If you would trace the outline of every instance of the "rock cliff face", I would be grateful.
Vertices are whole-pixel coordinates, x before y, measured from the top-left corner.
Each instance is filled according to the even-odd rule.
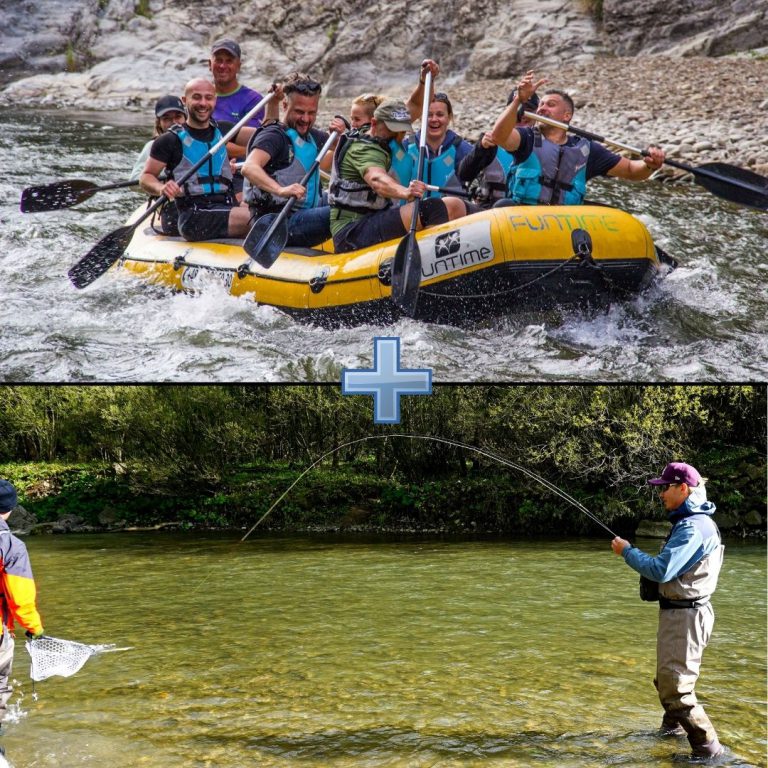
[[[768,0],[676,0],[672,3],[668,0],[603,0],[603,33],[613,52],[620,56],[661,53],[674,56],[699,55],[716,56],[768,46]]]
[[[2,95],[4,100],[110,107],[147,103],[160,93],[179,89],[188,78],[205,72],[208,47],[215,38],[225,35],[239,39],[244,51],[242,80],[260,88],[294,68],[308,71],[325,81],[329,95],[356,92],[362,84],[374,90],[411,81],[420,61],[429,56],[441,62],[443,83],[515,77],[527,68],[547,69],[588,61],[593,55],[634,55],[650,53],[716,55],[768,45],[768,0],[683,0],[671,3],[666,0],[603,0],[601,22],[591,13],[589,0],[429,0],[414,3],[403,0],[331,0],[310,4],[287,0],[110,0],[0,0],[0,84],[10,84]]]

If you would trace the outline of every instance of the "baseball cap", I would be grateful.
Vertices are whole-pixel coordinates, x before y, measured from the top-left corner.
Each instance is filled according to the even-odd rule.
[[[179,112],[186,115],[186,109],[181,99],[174,95],[163,95],[158,99],[155,105],[155,116],[158,118],[170,112]]]
[[[390,100],[383,103],[374,111],[374,117],[378,120],[382,121],[392,131],[396,133],[408,131],[412,131],[411,117],[406,105],[401,101]]]
[[[228,38],[224,38],[217,41],[212,45],[211,54],[212,55],[219,51],[223,50],[228,52],[236,58],[241,58],[241,50],[239,44],[233,40]]]
[[[0,514],[6,513],[15,509],[18,504],[18,500],[16,491],[13,485],[8,480],[0,480]]]
[[[680,462],[673,462],[667,464],[660,477],[647,480],[647,483],[651,485],[658,485],[684,483],[692,487],[696,487],[702,482],[702,478],[699,472],[692,466],[688,464]]]

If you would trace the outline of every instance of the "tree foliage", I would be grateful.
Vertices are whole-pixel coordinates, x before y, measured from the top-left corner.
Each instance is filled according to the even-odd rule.
[[[343,396],[336,386],[239,385],[219,386],[6,386],[0,389],[0,462],[6,475],[14,473],[24,489],[38,483],[40,462],[56,465],[91,464],[91,491],[76,485],[78,494],[92,493],[95,509],[100,495],[113,494],[116,506],[141,495],[216,506],[228,521],[255,506],[247,491],[256,488],[267,502],[271,490],[258,484],[259,472],[299,471],[325,454],[323,484],[306,482],[319,499],[330,485],[337,489],[324,500],[337,510],[364,503],[376,512],[431,525],[458,515],[507,530],[512,517],[535,529],[534,518],[555,515],[562,505],[527,478],[455,443],[477,446],[534,471],[579,497],[599,504],[606,520],[636,516],[647,478],[673,459],[696,464],[740,514],[765,507],[766,388],[762,386],[435,386],[432,396],[403,398],[401,425],[373,425],[371,399]],[[368,490],[343,491],[350,472],[367,477]],[[62,471],[59,482],[47,481],[52,495],[73,480]],[[156,514],[177,514],[163,502],[155,502]],[[399,438],[395,434],[435,436],[441,441]],[[108,491],[92,480],[97,476],[115,486]],[[240,493],[233,490],[236,479],[245,484]]]

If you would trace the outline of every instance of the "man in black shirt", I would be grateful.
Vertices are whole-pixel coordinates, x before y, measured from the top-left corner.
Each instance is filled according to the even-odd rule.
[[[212,117],[216,101],[214,84],[202,78],[197,78],[190,81],[185,88],[183,100],[188,112],[187,126],[177,126],[156,139],[150,151],[150,156],[140,179],[140,185],[148,193],[155,196],[163,195],[175,202],[178,209],[178,230],[186,240],[196,241],[244,236],[248,230],[250,215],[247,207],[236,204],[232,190],[232,175],[225,146],[213,155],[180,187],[177,181],[221,139],[222,135]],[[164,169],[169,179],[165,182],[159,178]]]
[[[290,197],[295,197],[297,202],[290,215],[287,244],[291,246],[309,247],[318,245],[330,237],[330,208],[323,204],[318,169],[303,186],[300,182],[314,161],[320,149],[327,141],[330,133],[314,128],[321,92],[321,84],[301,73],[293,73],[282,85],[277,87],[275,102],[283,97],[283,122],[266,123],[251,138],[248,144],[247,159],[242,169],[245,178],[244,199],[250,206],[252,214],[256,217],[280,211]],[[341,119],[336,118],[331,122],[330,129],[339,133],[346,129]],[[332,153],[328,152],[320,166],[324,170],[330,170]]]

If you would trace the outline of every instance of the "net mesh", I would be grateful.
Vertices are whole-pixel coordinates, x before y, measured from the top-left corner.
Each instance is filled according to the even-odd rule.
[[[34,681],[41,681],[55,675],[67,677],[73,675],[79,671],[92,655],[106,651],[127,649],[117,649],[112,645],[89,645],[47,636],[26,640],[26,646],[31,658],[30,678]]]

